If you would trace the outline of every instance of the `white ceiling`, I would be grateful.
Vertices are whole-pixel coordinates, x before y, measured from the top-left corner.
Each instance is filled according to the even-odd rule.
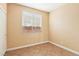
[[[48,12],[50,12],[59,7],[62,5],[64,5],[64,3],[19,3],[19,4],[30,7],[34,8]]]

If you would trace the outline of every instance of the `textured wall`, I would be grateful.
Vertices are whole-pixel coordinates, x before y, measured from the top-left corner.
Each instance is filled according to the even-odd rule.
[[[8,42],[7,40],[8,44],[8,48],[15,48],[15,47],[27,45],[35,43],[43,42],[48,40],[48,14],[49,13],[45,12],[31,8],[23,6],[16,4],[8,4]],[[22,14],[21,14],[23,10],[25,10],[29,12],[34,12],[42,15],[43,19],[42,20],[42,29],[41,27],[42,31],[40,32],[33,33],[29,33],[25,32],[27,33],[23,32],[23,31],[21,23],[22,19]]]
[[[61,7],[56,9],[50,13],[50,23],[49,21],[50,25],[50,31],[49,29],[50,33],[50,41],[52,41],[53,42],[64,46],[77,51],[79,52],[79,45],[78,47],[79,43],[79,4],[67,4]]]

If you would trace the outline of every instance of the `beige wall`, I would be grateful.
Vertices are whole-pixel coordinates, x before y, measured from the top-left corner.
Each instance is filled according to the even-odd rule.
[[[36,43],[47,41],[48,41],[48,13],[46,12],[41,11],[27,7],[22,6],[17,4],[8,4],[8,48],[13,48],[17,47],[31,44]],[[41,14],[43,16],[42,25],[42,29],[41,27],[42,31],[41,32],[31,33],[26,33],[28,32],[24,33],[23,31],[21,23],[22,19],[21,17],[23,16],[21,14],[23,10],[25,10],[29,12],[33,12]]]
[[[49,27],[49,40],[53,42],[64,46],[74,50],[77,51],[79,51],[78,42],[79,44],[79,4],[67,4],[63,6],[60,6],[62,7],[56,9],[50,13],[50,22],[48,19],[49,14],[46,12],[41,11],[27,7],[22,6],[17,4],[8,4],[8,42],[7,40],[8,44],[8,48],[12,48],[20,46],[27,45],[35,43],[47,41],[48,39],[48,29]],[[42,28],[42,32],[34,33],[25,33],[22,31],[21,18],[21,14],[22,10],[25,10],[31,12],[35,12],[41,14],[43,17],[43,21],[42,25],[43,24]],[[48,21],[49,23],[50,26],[48,27]]]
[[[62,45],[69,48],[79,52],[79,4],[68,4],[66,5],[65,5],[61,7],[56,9],[50,13],[50,40],[55,43]]]

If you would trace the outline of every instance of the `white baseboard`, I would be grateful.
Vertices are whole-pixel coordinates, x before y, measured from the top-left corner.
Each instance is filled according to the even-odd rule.
[[[50,41],[43,41],[45,42],[41,42],[33,44],[26,45],[18,47],[7,49],[7,51],[10,51],[22,48],[29,47],[40,44],[43,44],[48,42],[57,46],[64,49],[73,53],[79,55],[79,52],[73,50],[64,46],[54,43]]]
[[[52,44],[53,44],[59,47],[71,52],[75,54],[79,55],[79,52],[76,51],[66,47],[58,44],[54,43],[50,41],[48,42]]]
[[[10,51],[22,48],[34,46],[35,45],[47,43],[49,41],[46,41],[42,42],[31,44],[18,47],[7,49],[7,51]]]

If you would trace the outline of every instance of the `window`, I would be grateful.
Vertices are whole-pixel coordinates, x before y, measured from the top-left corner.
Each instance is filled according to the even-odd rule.
[[[41,31],[42,23],[42,15],[35,13],[24,11],[22,13],[22,26],[24,31],[29,32],[37,32]]]

